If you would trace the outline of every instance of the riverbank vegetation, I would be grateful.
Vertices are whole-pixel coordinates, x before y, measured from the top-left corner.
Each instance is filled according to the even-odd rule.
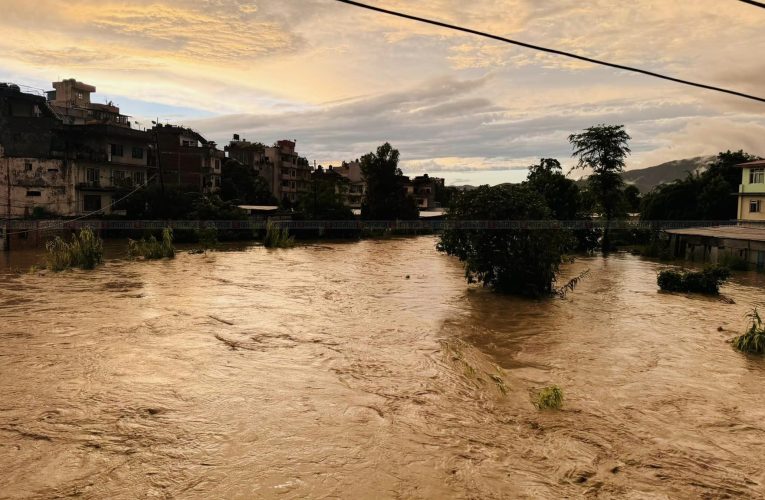
[[[563,392],[561,388],[556,385],[545,387],[538,392],[535,397],[533,403],[539,410],[552,409],[560,409],[563,404]]]
[[[294,237],[290,236],[288,228],[282,226],[273,222],[268,222],[265,235],[263,241],[263,245],[267,248],[290,248],[296,245]]]
[[[765,326],[756,306],[747,316],[751,322],[749,328],[744,334],[733,339],[732,343],[735,348],[742,352],[753,354],[765,354]]]
[[[175,257],[175,248],[173,245],[173,231],[169,228],[165,228],[162,232],[162,238],[159,242],[153,234],[146,239],[136,240],[128,239],[128,256],[133,259],[142,258],[149,260],[155,260],[167,258],[171,259]]]
[[[706,294],[715,295],[719,294],[719,288],[730,276],[730,271],[725,267],[710,266],[701,271],[681,270],[676,270],[672,269],[660,271],[657,278],[657,282],[661,290],[672,292],[701,293]]]
[[[51,270],[57,272],[72,268],[89,269],[93,269],[99,264],[103,262],[103,242],[100,238],[96,236],[90,228],[82,228],[78,234],[73,234],[70,243],[57,236],[46,244],[46,267]]]

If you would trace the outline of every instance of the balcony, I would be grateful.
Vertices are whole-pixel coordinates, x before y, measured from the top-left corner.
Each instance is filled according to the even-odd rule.
[[[110,191],[116,188],[113,186],[107,186],[103,185],[100,181],[85,181],[83,182],[79,182],[75,185],[77,190],[100,191]]]

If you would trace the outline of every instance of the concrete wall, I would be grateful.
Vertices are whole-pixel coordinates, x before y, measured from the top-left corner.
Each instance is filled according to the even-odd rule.
[[[13,218],[30,217],[34,212],[35,207],[41,208],[48,212],[61,215],[73,215],[76,211],[76,203],[74,192],[75,168],[65,160],[57,159],[23,158],[10,158],[0,156],[0,213],[7,217]]]
[[[765,221],[765,196],[748,195],[742,194],[739,198],[739,220],[748,221]],[[750,212],[750,200],[760,200],[760,212]]]

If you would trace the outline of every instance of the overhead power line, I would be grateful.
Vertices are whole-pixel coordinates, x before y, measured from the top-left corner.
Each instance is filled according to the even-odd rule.
[[[715,86],[686,80],[638,68],[600,60],[564,51],[532,44],[476,30],[392,10],[382,8],[351,0],[335,0],[338,2],[380,13],[466,33],[475,35],[539,51],[618,69],[637,73],[690,86],[724,93],[747,99],[765,103],[765,98]],[[758,2],[751,1],[746,3],[758,4]]]
[[[765,3],[753,0],[738,0],[740,1],[757,7],[764,8],[765,8]]]

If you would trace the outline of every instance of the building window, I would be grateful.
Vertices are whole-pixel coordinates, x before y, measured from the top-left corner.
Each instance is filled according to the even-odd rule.
[[[27,197],[39,197],[41,196],[41,192],[39,191],[27,191],[26,194]]]
[[[119,184],[123,184],[126,179],[127,175],[125,171],[117,170],[116,169],[113,173],[113,179],[114,183]]]
[[[33,170],[33,166],[31,162],[26,162],[25,161],[24,166],[26,172],[30,172]]]
[[[84,195],[84,211],[96,211],[101,209],[101,195]]]
[[[89,185],[97,186],[100,182],[100,170],[96,168],[86,168],[86,179]]]
[[[77,92],[76,95],[77,99],[83,99],[84,96],[82,92]]]
[[[123,146],[118,144],[111,144],[111,155],[114,156],[122,157],[123,155]]]
[[[139,147],[133,147],[132,150],[132,158],[137,159],[143,159],[144,155],[144,149]]]
[[[749,184],[760,184],[765,183],[765,169],[750,169],[750,175]]]
[[[750,204],[749,209],[750,213],[760,213],[761,211],[761,200],[750,200]]]
[[[136,185],[140,185],[144,184],[144,172],[134,172],[133,175],[133,180]]]

